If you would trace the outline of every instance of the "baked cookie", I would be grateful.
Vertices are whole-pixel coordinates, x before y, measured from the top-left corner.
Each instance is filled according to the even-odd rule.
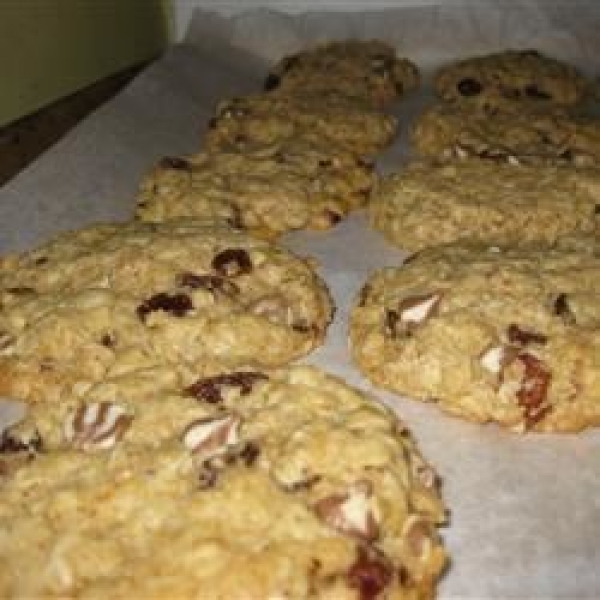
[[[339,380],[307,366],[263,374],[249,388],[230,394],[224,388],[237,385],[200,378],[186,390],[171,391],[173,405],[179,401],[183,410],[173,431],[155,444],[128,442],[144,424],[144,412],[155,409],[155,403],[132,415],[125,435],[105,447],[81,444],[92,436],[79,435],[94,419],[72,418],[65,423],[65,447],[51,451],[33,451],[18,468],[0,470],[0,595],[4,597],[148,598],[152,597],[193,598],[222,599],[308,598],[331,599],[397,598],[430,599],[447,558],[435,529],[446,519],[435,472],[421,456],[409,432],[390,411]],[[5,440],[0,456],[3,465],[17,452]]]
[[[577,431],[600,423],[600,237],[584,236],[579,240],[561,240],[553,247],[537,244],[519,248],[502,247],[463,242],[424,250],[400,268],[386,268],[372,275],[362,290],[352,313],[350,331],[353,358],[362,371],[376,384],[417,399],[435,402],[446,412],[478,422],[494,421],[517,431]]]
[[[460,160],[472,158],[516,164],[571,164],[577,166],[600,166],[600,120],[567,114],[559,111],[530,111],[518,113],[499,113],[491,118],[488,114],[475,112],[466,107],[446,104],[432,106],[419,117],[412,131],[412,143],[416,152],[423,157],[446,161]]]
[[[299,95],[268,94],[244,96],[223,101],[218,105],[214,117],[210,120],[204,141],[204,148],[210,149],[234,146],[244,151],[248,143],[272,144],[291,139],[302,139],[327,147],[339,146],[357,155],[373,156],[387,146],[394,138],[397,128],[396,117],[374,109],[366,104],[350,100],[337,94],[324,93],[314,95],[309,94]]]
[[[332,92],[370,102],[376,106],[382,106],[390,103],[418,85],[419,77],[417,67],[409,60],[397,57],[394,48],[387,43],[377,40],[347,40],[324,43],[285,57],[272,68],[265,82],[264,90],[292,94],[299,93],[316,95]]]
[[[234,365],[250,362],[271,366],[283,364],[305,354],[321,343],[332,314],[332,304],[325,286],[307,260],[298,258],[285,250],[226,227],[191,219],[160,224],[133,223],[95,226],[62,235],[32,251],[1,259],[0,269],[0,394],[28,401],[54,400],[64,393],[114,375],[158,365],[188,363],[197,367],[212,359]]]
[[[374,192],[369,207],[371,225],[383,233],[390,242],[410,251],[467,238],[492,243],[518,244],[536,240],[551,242],[561,235],[577,231],[586,232],[598,229],[600,198],[600,173],[593,169],[577,169],[567,167],[500,164],[472,160],[443,165],[434,165],[414,163],[402,171],[384,178]]]
[[[508,51],[470,58],[449,64],[439,69],[434,78],[434,86],[437,94],[445,100],[488,109],[504,109],[520,111],[525,107],[572,105],[581,101],[588,91],[588,82],[573,66],[546,56],[534,50]]]
[[[226,211],[235,213],[237,225],[260,237],[273,238],[287,231],[298,229],[327,229],[338,223],[347,213],[365,204],[375,181],[373,165],[360,157],[344,150],[296,140],[290,140],[266,146],[247,146],[245,150],[215,150],[198,154],[185,159],[164,159],[150,172],[141,185],[136,214],[138,218],[148,221],[161,221],[178,217],[203,217],[218,212],[213,207],[225,207]]]

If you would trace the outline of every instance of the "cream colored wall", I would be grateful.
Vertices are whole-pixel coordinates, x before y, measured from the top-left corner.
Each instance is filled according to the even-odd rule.
[[[170,0],[0,0],[0,126],[16,119],[109,75],[158,55],[168,44],[172,27],[172,16]]]

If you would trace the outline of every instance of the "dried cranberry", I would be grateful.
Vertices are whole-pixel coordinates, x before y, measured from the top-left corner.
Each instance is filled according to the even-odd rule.
[[[530,428],[546,416],[551,409],[549,405],[544,405],[546,398],[552,375],[543,362],[539,358],[527,353],[523,353],[518,355],[517,359],[524,365],[524,374],[521,382],[521,386],[517,394],[518,403],[524,410],[524,415],[526,427]]]
[[[230,248],[220,252],[213,258],[212,265],[216,272],[226,277],[234,277],[245,274],[250,273],[253,267],[249,254],[245,249],[237,248]]]
[[[223,374],[207,378],[200,379],[185,389],[186,393],[211,404],[223,402],[222,392],[224,387],[238,387],[241,395],[245,395],[251,392],[256,382],[268,379],[266,375],[258,372],[245,371]]]
[[[467,96],[467,97],[479,95],[482,92],[483,88],[482,84],[477,80],[473,78],[465,78],[460,81],[457,85],[457,89],[462,96]]]
[[[137,307],[136,311],[139,318],[144,321],[149,313],[160,310],[167,312],[177,317],[181,317],[194,308],[190,297],[186,294],[180,293],[174,294],[162,293],[158,293],[147,300]]]
[[[363,548],[359,548],[358,552],[358,556],[356,560],[349,570],[347,576],[348,585],[352,588],[358,589],[360,600],[373,600],[384,590],[389,583],[392,577],[392,570],[389,564],[383,558],[374,555]]]

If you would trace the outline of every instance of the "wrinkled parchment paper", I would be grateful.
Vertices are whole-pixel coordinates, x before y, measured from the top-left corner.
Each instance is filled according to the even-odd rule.
[[[185,43],[175,46],[139,76],[114,99],[92,114],[55,146],[0,191],[0,253],[26,249],[56,232],[102,220],[126,220],[133,214],[133,199],[139,180],[153,162],[163,156],[190,153],[199,150],[202,132],[217,100],[259,89],[268,63],[315,40],[352,37],[387,39],[427,71],[448,59],[509,47],[534,47],[579,65],[593,76],[600,50],[600,2],[473,2],[463,5],[453,2],[444,7],[431,5],[382,12],[288,15],[263,9],[229,19],[197,10]],[[576,435],[515,435],[493,426],[479,426],[446,416],[431,406],[374,390],[350,363],[347,348],[347,315],[356,292],[372,269],[398,263],[403,254],[366,227],[364,215],[357,213],[329,233],[291,233],[282,241],[293,250],[316,257],[339,308],[325,346],[304,361],[331,370],[394,408],[412,428],[427,458],[436,466],[444,481],[443,494],[451,512],[450,524],[442,533],[453,561],[438,590],[441,599],[500,600],[596,600],[600,593],[600,430]],[[404,134],[411,120],[432,97],[426,89],[407,97],[396,109]],[[382,170],[395,169],[408,153],[404,137],[380,159]],[[5,408],[0,415],[6,424],[12,417]]]

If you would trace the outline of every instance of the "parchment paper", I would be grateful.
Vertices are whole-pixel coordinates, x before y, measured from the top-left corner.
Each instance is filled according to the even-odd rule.
[[[228,20],[211,13],[197,12],[185,44],[176,45],[113,100],[92,115],[0,192],[0,253],[25,249],[56,232],[101,220],[129,219],[133,211],[133,198],[141,176],[161,156],[190,153],[199,150],[201,134],[217,100],[259,89],[269,61],[308,42],[329,37],[379,37],[393,42],[403,52],[428,69],[449,58],[506,47],[535,47],[575,62],[592,74],[600,46],[600,4],[591,2],[535,3],[483,3],[478,4],[422,7],[374,13],[286,15],[270,11],[257,11]],[[426,457],[436,466],[444,481],[443,493],[451,512],[450,525],[442,532],[453,562],[438,590],[441,599],[595,600],[600,597],[600,432],[592,431],[577,435],[515,435],[493,426],[479,426],[445,416],[432,406],[374,390],[350,363],[347,348],[347,316],[355,294],[372,269],[398,262],[403,255],[366,226],[364,215],[358,213],[328,233],[292,233],[282,240],[288,247],[318,259],[338,309],[325,346],[304,361],[331,370],[394,408],[412,428]],[[426,89],[406,98],[396,110],[406,131],[408,122],[432,98]],[[383,170],[395,169],[408,153],[404,136],[379,162]],[[4,423],[11,417],[3,411]]]

